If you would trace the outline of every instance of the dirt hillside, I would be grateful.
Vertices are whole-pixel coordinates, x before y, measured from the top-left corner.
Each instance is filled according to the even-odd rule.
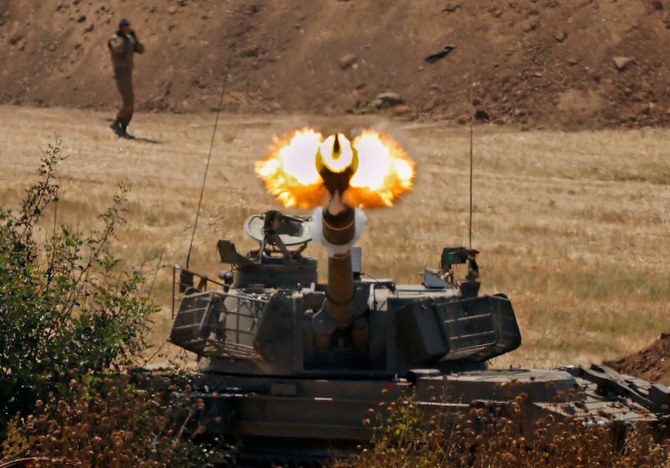
[[[614,361],[607,362],[606,364],[623,373],[633,375],[650,381],[664,384],[670,386],[670,333],[663,333],[660,338],[648,347],[639,352],[630,355]]]
[[[666,0],[400,0],[349,0],[150,0],[139,2],[119,0],[0,0],[0,103],[109,109],[117,105],[106,44],[120,18],[129,17],[148,52],[137,60],[136,87],[140,110],[194,111],[215,108],[228,58],[232,60],[225,106],[229,112],[306,112],[329,115],[350,112],[383,112],[417,118],[442,118],[463,122],[474,105],[481,120],[538,125],[586,126],[670,124],[670,1]],[[456,46],[449,55],[431,64],[424,59],[448,45]]]

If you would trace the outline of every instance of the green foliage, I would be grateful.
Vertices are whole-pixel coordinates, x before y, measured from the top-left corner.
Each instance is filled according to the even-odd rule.
[[[100,228],[86,234],[76,233],[66,225],[57,226],[55,222],[45,231],[42,219],[49,208],[57,209],[59,187],[55,178],[55,167],[64,159],[59,142],[45,150],[38,181],[26,191],[25,197],[16,213],[0,209],[0,332],[0,440],[9,420],[17,414],[28,414],[37,400],[48,401],[50,394],[66,395],[71,382],[81,381],[84,375],[118,369],[127,364],[145,347],[142,336],[148,327],[148,318],[157,308],[144,290],[144,279],[140,271],[124,272],[117,269],[119,261],[112,253],[110,246],[117,230],[124,222],[123,216],[127,190],[122,185],[113,199],[111,205],[99,218]]]

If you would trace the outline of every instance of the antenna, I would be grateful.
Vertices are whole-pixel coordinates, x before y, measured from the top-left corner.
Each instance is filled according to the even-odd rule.
[[[211,159],[220,114],[225,94],[226,87],[228,80],[228,75],[232,58],[232,54],[230,52],[226,65],[223,84],[219,102],[217,109],[216,117],[212,134],[207,161],[203,177],[199,200],[195,218],[186,261],[186,268],[188,269],[190,262],[191,254],[195,235],[197,227],[201,209],[207,177]]]
[[[469,180],[469,248],[472,249],[472,233],[473,211],[473,128],[474,112],[470,120],[470,129],[469,152],[470,165]]]
[[[476,105],[474,99],[474,90],[476,83],[474,80],[475,64],[475,54],[471,54],[470,75],[470,84],[468,96],[470,106],[472,106],[470,118],[469,151],[469,212],[468,235],[468,239],[469,249],[472,249],[472,235],[473,213],[473,144],[474,122],[477,114]]]

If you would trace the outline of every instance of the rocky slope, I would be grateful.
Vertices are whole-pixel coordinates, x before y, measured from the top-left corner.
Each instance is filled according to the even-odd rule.
[[[480,121],[566,127],[670,124],[670,0],[394,0],[313,0],[149,0],[135,3],[128,0],[0,0],[0,103],[108,109],[116,106],[116,91],[113,84],[106,42],[121,17],[129,17],[148,52],[137,60],[136,89],[140,109],[181,112],[208,110],[217,104],[227,64],[230,59],[225,109],[230,112],[306,112],[328,115],[349,112],[386,112],[413,118],[440,118],[463,122],[476,110]],[[455,48],[431,64],[424,59],[449,45]]]

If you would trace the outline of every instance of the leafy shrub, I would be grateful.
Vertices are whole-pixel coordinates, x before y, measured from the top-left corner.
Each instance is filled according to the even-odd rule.
[[[121,185],[109,208],[99,217],[100,228],[87,234],[76,233],[66,225],[57,226],[55,220],[59,187],[55,178],[57,165],[64,159],[59,142],[45,150],[37,182],[28,189],[19,210],[15,213],[0,208],[0,443],[0,459],[13,460],[24,457],[37,459],[40,466],[186,466],[205,463],[232,463],[231,449],[214,440],[207,447],[190,444],[182,434],[185,426],[179,426],[179,416],[184,425],[198,413],[199,406],[186,398],[175,398],[175,381],[183,393],[188,391],[188,376],[174,375],[157,392],[138,389],[124,372],[146,346],[143,337],[149,326],[149,316],[158,309],[145,289],[145,280],[140,270],[122,272],[111,248],[115,233],[122,224],[127,190]],[[49,207],[54,208],[54,223],[45,239],[43,216]]]
[[[140,271],[124,272],[118,269],[119,260],[113,256],[110,246],[118,227],[122,225],[127,189],[120,187],[110,206],[99,218],[100,228],[87,234],[76,233],[66,225],[50,227],[45,237],[41,220],[49,207],[56,209],[59,189],[54,170],[63,159],[60,142],[45,149],[37,182],[27,190],[23,201],[16,213],[0,208],[0,336],[0,441],[5,432],[9,420],[18,413],[25,415],[32,410],[36,401],[48,401],[50,394],[67,395],[70,381],[79,382],[84,375],[119,369],[130,362],[145,345],[142,336],[148,328],[148,318],[157,308],[144,290],[145,281]]]

